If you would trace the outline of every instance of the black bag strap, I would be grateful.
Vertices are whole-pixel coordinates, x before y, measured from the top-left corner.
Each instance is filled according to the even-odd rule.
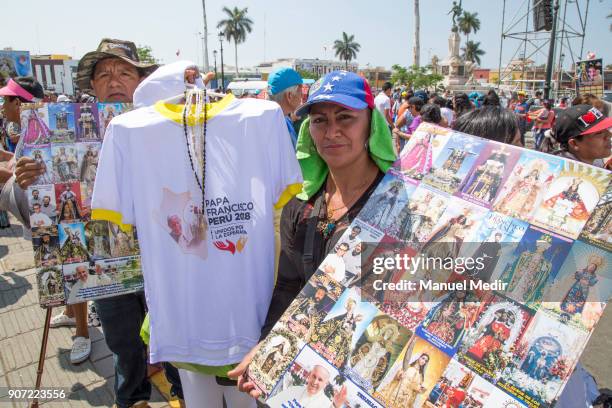
[[[302,257],[305,275],[309,276],[315,271],[318,265],[314,263],[318,261],[318,256],[314,255],[315,248],[320,248],[322,237],[316,231],[324,201],[325,194],[320,194],[315,201],[313,205],[313,209],[306,221],[306,225],[307,227],[305,237],[303,257]]]

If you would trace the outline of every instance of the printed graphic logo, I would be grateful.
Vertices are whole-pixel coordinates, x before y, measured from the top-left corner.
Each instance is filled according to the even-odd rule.
[[[227,196],[223,196],[205,201],[205,213],[208,224],[210,227],[210,234],[213,244],[218,250],[228,252],[233,255],[243,252],[248,240],[248,226],[252,224],[254,216],[254,205],[252,201],[238,202],[231,201]]]

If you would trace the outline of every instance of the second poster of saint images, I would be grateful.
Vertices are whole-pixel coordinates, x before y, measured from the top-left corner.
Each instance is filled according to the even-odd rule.
[[[573,161],[462,134],[424,123],[408,142],[398,160],[373,193],[364,208],[262,344],[248,372],[269,406],[375,406],[398,407],[553,407],[599,319],[612,292],[611,260],[610,172]],[[477,279],[504,282],[506,291],[482,293],[460,291],[448,294],[415,292],[395,296],[362,289],[376,278],[390,283],[415,277],[399,269],[373,275],[371,261],[375,256],[405,254],[458,258],[482,256],[487,260]],[[440,282],[462,279],[461,274],[438,270],[418,270],[415,275]],[[401,243],[395,250],[388,244]]]

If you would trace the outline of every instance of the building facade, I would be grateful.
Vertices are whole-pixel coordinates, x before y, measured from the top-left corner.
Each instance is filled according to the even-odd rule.
[[[31,58],[32,69],[34,77],[41,83],[44,89],[55,92],[59,94],[74,95],[76,90],[76,72],[79,60],[75,60],[67,55],[33,55]]]

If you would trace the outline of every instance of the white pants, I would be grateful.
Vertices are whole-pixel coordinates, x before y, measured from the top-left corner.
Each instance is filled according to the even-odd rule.
[[[236,386],[224,386],[217,384],[214,376],[202,374],[187,370],[178,369],[180,377],[185,401],[187,408],[223,408],[223,399],[224,397],[228,408],[256,408],[256,400],[251,397],[247,394],[239,391]]]

